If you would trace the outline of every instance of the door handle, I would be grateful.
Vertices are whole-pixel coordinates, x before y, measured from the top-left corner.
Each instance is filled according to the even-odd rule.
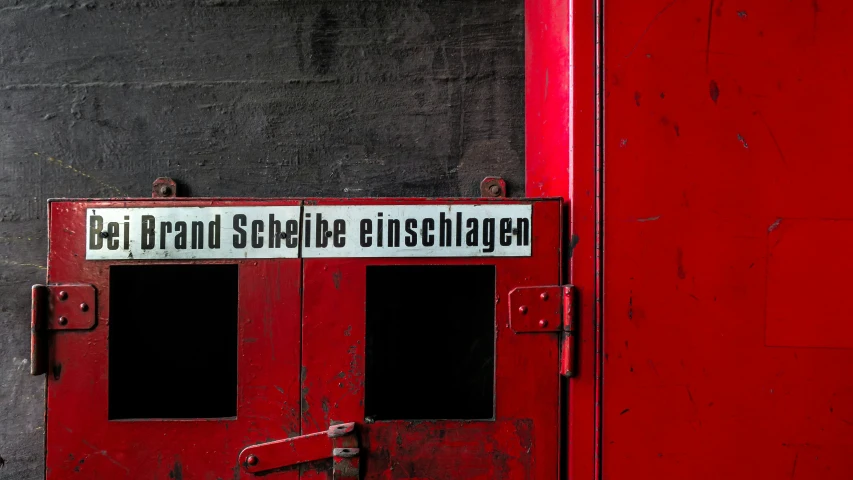
[[[333,479],[359,479],[359,444],[354,423],[331,425],[328,430],[311,434],[249,446],[242,450],[239,456],[239,463],[248,473],[259,474],[273,470],[295,465],[329,458],[333,458]]]

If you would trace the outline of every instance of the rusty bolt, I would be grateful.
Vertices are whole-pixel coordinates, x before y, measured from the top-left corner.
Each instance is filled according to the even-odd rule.
[[[59,299],[62,301],[66,300],[68,297],[68,293],[65,291],[60,291],[59,294]]]
[[[493,195],[495,196],[499,196],[501,192],[501,189],[499,185],[491,185],[489,188],[489,192]]]
[[[89,306],[85,303],[81,303],[80,306],[80,310],[83,312],[87,312],[89,308]]]
[[[166,185],[162,185],[159,189],[159,193],[164,196],[167,196],[171,194],[171,190],[170,186]]]
[[[545,319],[541,319],[539,322],[539,324],[540,328],[544,328],[548,326],[548,321]]]
[[[525,314],[526,314],[528,310],[527,306],[521,305],[518,310],[520,314],[524,315]]]
[[[544,301],[547,301],[549,297],[548,293],[546,292],[544,292],[540,294],[540,298]]]
[[[110,234],[106,231],[102,231],[100,234],[101,237],[104,238],[108,238]]]
[[[249,455],[246,460],[246,464],[250,466],[254,466],[258,464],[259,460],[257,456],[253,455]]]
[[[67,317],[61,316],[60,318],[59,316],[58,322],[60,326],[64,326],[67,325],[68,321]]]

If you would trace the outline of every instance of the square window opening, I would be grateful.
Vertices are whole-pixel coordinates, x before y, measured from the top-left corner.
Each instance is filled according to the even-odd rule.
[[[132,265],[110,267],[109,317],[109,420],[216,418],[235,417],[237,411],[238,265]]]
[[[491,265],[417,265],[413,266],[367,266],[366,326],[365,415],[376,420],[414,420],[437,419],[460,420],[485,420],[494,418],[495,312],[495,267]]]

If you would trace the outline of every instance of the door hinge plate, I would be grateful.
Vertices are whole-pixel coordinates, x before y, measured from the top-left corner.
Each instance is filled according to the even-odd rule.
[[[521,287],[513,289],[509,294],[510,326],[515,333],[551,332],[562,331],[562,286],[538,286],[536,287]]]
[[[32,290],[31,323],[31,375],[39,375],[46,372],[47,356],[47,332],[51,330],[88,330],[94,327],[96,323],[96,302],[97,294],[94,286],[85,284],[53,284],[51,285],[33,285]]]
[[[574,375],[574,343],[576,339],[574,331],[573,307],[574,295],[572,285],[555,286],[518,287],[512,290],[509,295],[509,316],[511,329],[516,333],[553,333],[557,332],[561,333],[560,352],[560,373],[565,376],[570,377]]]

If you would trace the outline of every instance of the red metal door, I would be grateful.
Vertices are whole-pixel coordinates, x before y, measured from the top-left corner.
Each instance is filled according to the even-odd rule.
[[[96,326],[84,325],[84,329],[61,330],[75,326],[75,312],[80,310],[78,289],[57,286],[45,293],[56,297],[45,299],[57,305],[72,305],[65,321],[48,324],[46,478],[51,479],[80,478],[142,478],[205,479],[250,477],[237,466],[238,453],[248,444],[299,434],[299,407],[300,262],[299,258],[207,260],[87,260],[87,209],[104,210],[117,207],[165,207],[294,206],[299,211],[298,201],[148,201],[51,201],[49,215],[50,246],[48,284],[82,284],[94,286],[98,300],[87,307],[96,316]],[[183,390],[180,383],[202,378],[214,384],[221,372],[203,373],[213,368],[218,350],[209,350],[211,319],[187,315],[177,317],[161,299],[147,296],[156,283],[165,282],[195,311],[205,312],[205,305],[231,293],[206,282],[204,277],[218,270],[207,270],[196,280],[204,285],[175,285],[176,265],[234,268],[228,273],[238,288],[236,315],[236,352],[224,348],[236,363],[236,409],[233,416],[218,418],[190,418],[195,412],[208,417],[220,391],[215,389],[198,403],[200,408],[188,404],[183,412],[164,412],[181,418],[126,418],[140,413],[156,417],[194,393]],[[154,267],[150,274],[123,296],[124,307],[110,304],[117,294],[110,288],[127,290],[127,285],[111,285],[118,275],[129,276],[123,266],[135,269]],[[133,337],[121,345],[124,352],[137,347],[133,358],[127,359],[128,372],[111,368],[119,324]],[[124,228],[121,222],[103,242],[117,240],[120,250]],[[173,379],[167,385],[150,374],[160,365]],[[127,392],[120,401],[111,403],[111,383]],[[298,473],[284,472],[279,478],[298,478]],[[121,402],[131,406],[119,412]],[[174,338],[180,331],[190,337]],[[139,325],[126,325],[130,317]],[[116,318],[116,309],[123,308],[123,313]],[[105,224],[102,233],[111,233]],[[145,402],[134,402],[134,396]]]
[[[47,478],[253,478],[257,475],[300,478],[556,479],[559,462],[559,334],[562,328],[560,276],[561,201],[451,200],[338,200],[284,201],[184,200],[58,201],[49,204],[49,285],[34,288],[34,369],[47,371]]]
[[[556,479],[558,467],[559,406],[558,337],[553,333],[516,333],[509,320],[508,295],[515,287],[555,285],[560,281],[560,201],[520,202],[532,206],[532,256],[459,258],[445,257],[304,258],[302,351],[302,433],[321,431],[338,422],[359,422],[361,430],[363,473],[367,478],[470,479]],[[306,203],[305,212],[313,211],[331,223],[342,208],[368,208],[361,216],[377,218],[398,206],[405,208],[437,202],[401,200],[389,205],[373,200],[323,200]],[[484,310],[491,349],[474,346],[478,338],[464,326],[478,322]],[[472,386],[492,385],[487,406],[470,404],[474,398],[483,398]],[[327,469],[308,469],[302,478],[325,478]],[[451,218],[456,208],[477,202],[455,200],[452,207],[441,201]],[[471,365],[485,354],[492,357],[482,362],[479,374],[468,375]],[[411,224],[419,236],[422,226]],[[436,244],[441,232],[436,224]],[[454,233],[445,239],[455,243]]]

